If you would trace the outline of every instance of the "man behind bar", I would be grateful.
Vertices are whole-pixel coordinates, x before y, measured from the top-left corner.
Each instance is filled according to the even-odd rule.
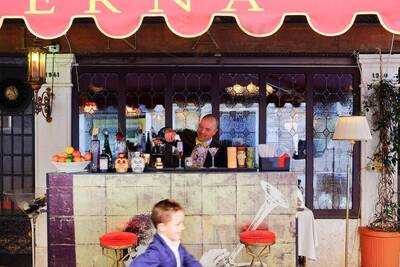
[[[214,115],[208,114],[203,117],[200,121],[196,132],[189,129],[185,129],[181,131],[175,131],[172,129],[167,128],[164,133],[165,141],[171,143],[176,142],[177,138],[175,137],[178,135],[183,144],[184,153],[184,157],[190,157],[192,153],[194,148],[198,145],[202,145],[206,147],[215,147],[220,148],[215,156],[215,167],[226,167],[226,148],[221,146],[214,138],[218,131],[218,120]],[[207,156],[203,165],[205,167],[211,167],[211,157],[210,153],[207,153]]]

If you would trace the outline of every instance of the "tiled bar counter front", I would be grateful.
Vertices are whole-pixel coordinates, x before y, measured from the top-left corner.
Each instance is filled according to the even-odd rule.
[[[117,230],[134,215],[150,212],[153,205],[162,199],[169,198],[175,199],[184,206],[186,214],[183,241],[188,250],[198,258],[209,249],[223,247],[231,251],[237,243],[241,226],[250,222],[265,200],[265,196],[259,181],[264,180],[275,186],[282,192],[289,204],[289,208],[275,208],[265,221],[270,229],[277,234],[277,243],[271,247],[271,254],[268,259],[269,266],[295,266],[295,191],[297,180],[295,174],[288,172],[276,173],[256,172],[207,173],[181,173],[107,174],[77,174],[53,173],[47,175],[48,197],[48,248],[49,266],[107,266],[107,259],[100,254],[99,237],[104,233]],[[247,259],[242,252],[243,261]]]

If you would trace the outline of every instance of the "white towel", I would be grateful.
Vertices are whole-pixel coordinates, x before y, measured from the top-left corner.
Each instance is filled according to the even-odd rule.
[[[304,256],[309,259],[316,260],[316,248],[318,244],[316,229],[315,223],[314,216],[312,211],[305,207],[304,210],[297,212],[298,224],[298,256]]]

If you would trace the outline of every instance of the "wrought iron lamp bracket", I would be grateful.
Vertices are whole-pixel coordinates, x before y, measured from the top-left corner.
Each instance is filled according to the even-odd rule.
[[[29,49],[28,56],[28,81],[31,85],[33,92],[32,102],[32,106],[33,112],[37,115],[41,112],[47,122],[51,123],[52,119],[52,115],[54,96],[53,90],[54,86],[54,78],[55,76],[59,77],[59,74],[54,72],[55,62],[55,53],[59,51],[59,49],[56,44],[56,46],[50,46],[42,48],[40,47],[33,47]],[[52,56],[51,72],[50,73],[46,71],[47,63],[46,63],[48,52],[51,52]],[[51,77],[51,85],[42,91],[40,91],[42,85],[46,83],[46,77]]]
[[[40,95],[39,90],[35,90],[34,92],[33,101],[33,109],[36,115],[37,114],[41,113],[45,117],[46,121],[50,123],[52,120],[52,115],[51,117],[53,104],[54,99],[54,95],[52,87],[47,87],[44,92],[43,91]]]

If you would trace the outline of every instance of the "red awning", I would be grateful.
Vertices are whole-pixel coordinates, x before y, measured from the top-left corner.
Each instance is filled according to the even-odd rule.
[[[249,35],[257,37],[263,37],[271,35],[280,29],[286,15],[305,15],[311,27],[317,32],[323,35],[332,36],[344,33],[351,27],[357,14],[376,14],[384,27],[391,32],[400,34],[400,0],[256,0],[13,0],[0,0],[0,26],[5,18],[23,18],[29,30],[35,35],[41,38],[50,39],[59,37],[66,33],[70,27],[74,18],[89,17],[94,18],[98,28],[106,35],[113,38],[125,38],[135,33],[139,28],[144,17],[164,17],[171,31],[182,37],[195,37],[203,34],[208,30],[215,16],[228,16],[235,17],[240,28]]]

